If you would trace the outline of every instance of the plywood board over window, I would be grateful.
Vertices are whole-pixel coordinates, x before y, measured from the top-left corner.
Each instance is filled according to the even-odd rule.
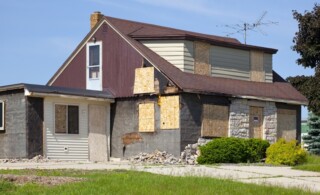
[[[194,72],[195,74],[206,75],[211,75],[210,55],[210,44],[201,42],[194,42],[195,59]]]
[[[255,138],[262,139],[263,137],[263,107],[260,107],[250,106],[249,124],[249,137],[251,138]]]
[[[279,138],[283,138],[287,141],[294,140],[296,139],[296,110],[284,109],[278,109],[277,112],[277,137]]]
[[[264,56],[263,52],[259,51],[251,51],[251,81],[264,82],[265,82],[265,78],[264,63]]]
[[[215,105],[209,104],[204,104],[203,107],[202,118],[202,122],[201,135],[205,137],[227,137],[228,135],[228,128],[229,110],[228,106]]]
[[[178,129],[179,127],[179,117],[180,107],[179,100],[179,96],[167,96],[163,97],[160,97],[160,128],[163,129]]]
[[[139,106],[139,132],[154,132],[155,130],[155,123],[154,112],[155,114],[154,102],[148,102],[144,103],[140,103]]]
[[[134,91],[134,94],[153,93],[155,92],[154,73],[154,67],[146,67],[144,68],[136,68],[135,71]]]

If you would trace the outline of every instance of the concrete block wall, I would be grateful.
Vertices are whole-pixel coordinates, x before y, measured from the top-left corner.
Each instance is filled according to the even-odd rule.
[[[0,131],[0,158],[24,158],[28,157],[27,146],[27,142],[26,119],[26,99],[23,90],[14,91],[4,92],[0,93],[0,100],[5,101],[5,131]]]
[[[149,153],[155,151],[155,150],[166,151],[176,156],[176,157],[180,156],[180,129],[160,129],[160,108],[158,104],[157,105],[158,98],[155,96],[151,97],[141,98],[136,98],[118,99],[115,103],[111,105],[111,157],[120,158],[125,158],[139,154],[141,152],[145,152]],[[138,107],[139,103],[145,101],[153,101],[155,104],[155,132],[138,132]],[[123,138],[125,138],[125,142],[124,144]]]

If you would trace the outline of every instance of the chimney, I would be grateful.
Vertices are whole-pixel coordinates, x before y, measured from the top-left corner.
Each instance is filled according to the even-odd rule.
[[[91,29],[103,18],[103,14],[100,13],[102,12],[97,11],[93,13],[92,13],[90,17],[90,23]]]

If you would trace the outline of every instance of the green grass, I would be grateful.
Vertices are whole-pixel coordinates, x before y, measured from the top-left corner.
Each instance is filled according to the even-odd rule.
[[[307,162],[303,164],[292,167],[295,169],[310,171],[313,171],[320,172],[320,156],[314,155],[308,155],[307,158]]]
[[[58,186],[43,186],[31,183],[24,185],[15,185],[11,183],[3,181],[0,181],[0,194],[140,194],[223,194],[293,194],[310,194],[312,193],[296,189],[287,189],[278,187],[262,186],[251,184],[247,184],[226,180],[222,180],[211,178],[187,177],[178,177],[159,175],[149,173],[141,172],[117,170],[113,171],[92,171],[58,170],[1,170],[0,173],[5,174],[51,176],[67,176],[87,178],[86,181],[74,183],[69,183]]]

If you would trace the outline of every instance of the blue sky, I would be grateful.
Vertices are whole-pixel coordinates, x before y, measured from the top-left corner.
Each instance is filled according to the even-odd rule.
[[[22,82],[38,84],[45,84],[71,53],[90,30],[89,18],[91,13],[95,11],[101,11],[104,15],[172,27],[182,29],[204,33],[224,36],[233,30],[223,26],[241,24],[245,22],[253,23],[267,10],[267,14],[263,20],[265,22],[273,21],[278,23],[277,25],[261,26],[261,30],[268,35],[264,35],[259,32],[249,32],[247,39],[248,44],[274,48],[279,50],[273,59],[273,69],[285,78],[289,76],[313,74],[313,70],[304,68],[296,64],[297,54],[291,50],[293,36],[297,29],[297,23],[292,16],[292,9],[301,12],[312,9],[316,1],[310,0],[271,0],[267,1],[245,0],[159,0],[57,0],[53,1],[45,0],[12,0],[8,1],[2,0],[0,4],[0,59],[0,86]],[[235,34],[231,36],[243,41],[243,35]],[[303,119],[307,116],[306,109],[303,109]]]

